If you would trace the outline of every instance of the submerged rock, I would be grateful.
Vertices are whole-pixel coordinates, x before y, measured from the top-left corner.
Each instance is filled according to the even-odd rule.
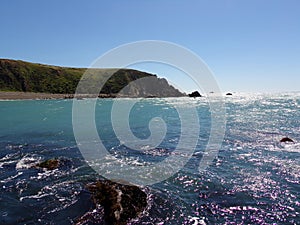
[[[60,158],[55,158],[49,159],[39,163],[34,166],[36,168],[40,168],[50,170],[59,169],[57,168],[62,169],[64,170],[72,168],[72,161],[70,159],[62,157],[58,157]]]
[[[39,163],[35,166],[39,168],[44,168],[49,170],[53,170],[58,168],[60,165],[60,160],[56,158],[54,159],[49,159],[40,163]]]
[[[285,142],[283,143],[288,142],[295,142],[293,140],[287,137],[285,137],[281,139],[280,142],[282,143]]]
[[[130,220],[135,218],[146,208],[147,204],[147,197],[146,193],[142,191],[139,187],[130,185],[126,185],[117,183],[107,180],[102,180],[88,185],[87,188],[92,193],[93,200],[96,205],[100,204],[104,209],[104,220],[107,224],[114,225],[125,225]]]
[[[202,97],[202,95],[197,91],[195,91],[190,94],[187,95],[190,97]]]

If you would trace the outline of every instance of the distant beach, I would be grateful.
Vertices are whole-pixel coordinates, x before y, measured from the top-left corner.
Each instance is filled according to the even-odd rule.
[[[58,99],[73,98],[74,95],[72,94],[60,94],[42,93],[24,92],[8,92],[0,91],[0,99],[3,100],[13,100],[38,99]]]
[[[12,92],[0,91],[0,100],[35,100],[42,99],[40,100],[53,99],[69,99],[74,98],[75,94],[59,94],[45,93],[25,92]],[[101,98],[114,98],[118,96],[114,94],[113,94],[99,94],[98,97]],[[96,95],[88,94],[83,94],[81,95],[76,95],[77,98],[94,98],[95,96]]]

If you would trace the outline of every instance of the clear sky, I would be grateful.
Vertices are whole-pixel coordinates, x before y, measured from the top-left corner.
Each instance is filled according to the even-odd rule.
[[[147,0],[110,1],[92,0],[87,1],[79,0],[1,0],[0,17],[1,25],[0,42],[0,58],[8,58],[64,66],[87,67],[97,58],[109,50],[125,43],[143,40],[161,40],[173,42],[186,47],[194,52],[203,59],[213,72],[222,90],[227,91],[263,92],[276,91],[300,91],[300,1],[296,0],[244,0],[209,0],[205,1]],[[162,69],[155,71],[151,71],[172,81],[175,77]],[[189,91],[193,89],[184,78],[177,77],[174,82],[182,81],[184,91]]]

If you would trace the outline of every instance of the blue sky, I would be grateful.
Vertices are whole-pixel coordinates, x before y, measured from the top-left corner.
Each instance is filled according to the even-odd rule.
[[[9,58],[56,65],[80,67],[87,67],[97,58],[109,50],[125,43],[143,40],[161,40],[173,42],[191,50],[201,57],[213,72],[220,86],[223,91],[265,92],[284,91],[300,91],[300,1],[294,0],[279,1],[275,0],[251,0],[246,1],[238,0],[177,1],[173,0],[158,1],[134,0],[125,1],[73,0],[51,0],[46,1],[36,0],[2,0],[0,18],[1,23],[0,46],[0,58]],[[185,79],[175,75],[171,71],[152,66],[149,71],[179,83],[185,91],[191,91],[194,87]],[[147,70],[148,66],[140,66]]]

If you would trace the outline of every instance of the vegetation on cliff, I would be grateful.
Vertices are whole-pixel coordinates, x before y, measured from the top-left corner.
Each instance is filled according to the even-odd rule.
[[[86,68],[74,68],[54,66],[27,62],[16,60],[0,59],[0,91],[11,91],[32,92],[61,94],[74,94],[78,83],[83,75],[87,70]],[[150,91],[147,89],[135,86],[131,87],[128,93],[134,96],[131,97],[144,97],[148,96],[167,97],[184,96],[181,92],[169,85],[165,79],[157,78],[155,75],[131,69],[88,69],[89,79],[87,85],[85,85],[85,90],[81,90],[82,93],[95,90],[97,85],[106,79],[111,76],[107,81],[101,90],[101,94],[106,94],[110,95],[118,93],[131,82],[142,78],[149,77],[152,79],[151,85],[153,90]]]

